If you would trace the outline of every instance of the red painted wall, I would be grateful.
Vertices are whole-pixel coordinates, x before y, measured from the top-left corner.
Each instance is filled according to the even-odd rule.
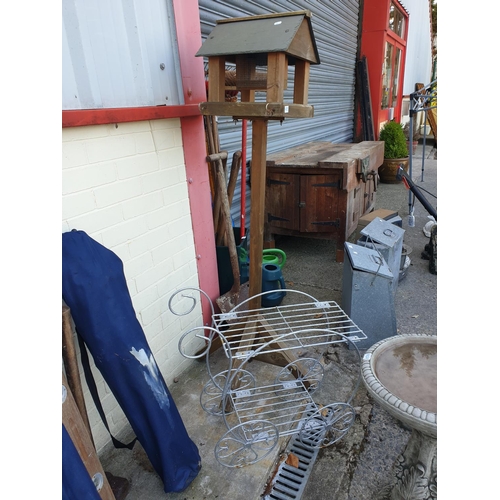
[[[213,301],[219,296],[219,287],[212,213],[211,196],[208,169],[206,159],[206,145],[203,118],[201,115],[181,118],[182,134],[192,220],[195,246],[197,258],[200,288],[208,294]],[[197,104],[206,101],[206,97],[203,58],[194,56],[201,46],[201,36],[198,0],[173,0],[178,42],[184,98],[186,105]],[[209,304],[203,303],[203,318],[206,325],[211,325],[211,311]]]
[[[400,90],[398,94],[398,104],[394,117],[396,121],[400,120],[397,110],[401,110],[403,83],[406,53],[406,44],[409,20],[408,16],[397,0],[393,0],[402,10],[406,20],[406,26],[405,33],[402,39],[390,31],[388,27],[389,19],[389,10],[392,0],[364,0],[360,54],[360,58],[366,55],[369,74],[369,79],[375,138],[378,139],[380,123],[385,122],[389,116],[388,109],[381,109],[382,91],[382,75],[385,53],[386,41],[390,40],[398,44],[403,51],[398,83]],[[356,130],[361,130],[359,123]]]

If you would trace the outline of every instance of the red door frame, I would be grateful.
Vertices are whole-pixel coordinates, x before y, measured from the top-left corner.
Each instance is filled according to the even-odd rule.
[[[385,47],[386,43],[390,43],[394,48],[391,64],[393,71],[394,71],[397,48],[401,50],[401,58],[399,72],[397,95],[398,95],[396,106],[394,106],[394,119],[399,122],[400,121],[402,105],[402,98],[404,74],[406,55],[406,44],[402,43],[400,38],[389,31],[386,36],[384,47],[384,54],[385,52]],[[393,100],[392,91],[392,82],[391,80],[389,96],[389,106],[385,109],[380,108],[379,123],[389,120],[389,109]],[[379,106],[380,106],[382,95],[382,85],[379,102]]]
[[[402,38],[397,35],[389,29],[389,19],[391,0],[364,0],[362,23],[361,43],[359,57],[366,57],[368,66],[371,100],[375,137],[378,141],[380,124],[387,121],[389,114],[388,109],[381,110],[382,90],[382,69],[385,56],[386,41],[389,41],[403,49],[399,82],[398,101],[394,111],[394,117],[399,123],[402,104],[402,92],[404,81],[404,74],[406,54],[406,42],[408,33],[409,15],[398,0],[392,0],[405,19],[405,30]],[[356,128],[359,137],[362,124],[358,123]]]

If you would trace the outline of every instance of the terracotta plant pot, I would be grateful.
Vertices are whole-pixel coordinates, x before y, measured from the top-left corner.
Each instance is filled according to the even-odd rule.
[[[400,164],[403,168],[408,174],[409,164],[409,157],[403,157],[405,158],[388,159],[384,159],[383,164],[379,167],[378,172],[381,182],[385,183],[395,184],[403,182],[397,180],[396,177]]]

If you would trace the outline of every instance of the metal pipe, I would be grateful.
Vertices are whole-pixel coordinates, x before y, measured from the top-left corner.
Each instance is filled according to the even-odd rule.
[[[410,104],[409,115],[410,119],[409,136],[409,141],[410,145],[409,150],[409,172],[410,178],[412,177],[413,163],[413,156],[412,152],[413,148],[413,119],[414,111],[412,107],[414,98],[414,94],[410,94]],[[413,198],[411,191],[410,190],[408,199],[409,209],[409,214],[412,214]]]
[[[421,192],[419,188],[415,185],[411,179],[406,173],[402,167],[400,166],[397,173],[397,179],[403,181],[405,185],[415,196],[421,203],[431,216],[437,221],[437,212],[427,200]]]
[[[426,131],[427,125],[426,127],[427,121],[427,109],[425,109],[424,114],[424,130],[423,143],[422,158],[421,179],[422,183],[424,180],[424,169],[425,157],[426,137]]]

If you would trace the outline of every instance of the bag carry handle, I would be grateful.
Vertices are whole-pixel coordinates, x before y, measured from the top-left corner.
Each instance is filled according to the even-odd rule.
[[[82,366],[84,371],[85,378],[97,410],[105,426],[109,433],[114,446],[118,449],[127,448],[132,450],[137,440],[136,436],[129,444],[125,444],[118,440],[112,435],[101,403],[98,394],[96,383],[90,367],[89,359],[85,343],[83,339],[75,328],[77,334],[81,355]]]

